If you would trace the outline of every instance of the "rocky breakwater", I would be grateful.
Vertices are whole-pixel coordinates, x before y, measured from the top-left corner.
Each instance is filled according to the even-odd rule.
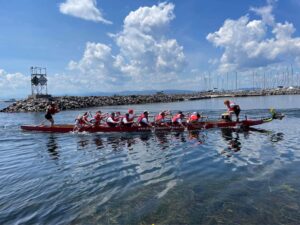
[[[45,112],[46,108],[50,101],[54,101],[58,105],[61,110],[68,110],[85,108],[94,107],[108,106],[115,105],[140,104],[154,103],[165,102],[184,101],[185,98],[184,95],[132,95],[130,96],[97,96],[79,97],[75,96],[53,97],[51,100],[47,99],[31,99],[21,100],[16,102],[1,110],[0,112]]]

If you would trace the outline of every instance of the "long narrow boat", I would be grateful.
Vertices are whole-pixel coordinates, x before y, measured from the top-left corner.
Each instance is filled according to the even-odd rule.
[[[153,131],[157,132],[164,131],[184,131],[185,129],[190,130],[196,130],[216,128],[250,128],[248,127],[259,125],[273,121],[275,119],[283,119],[284,115],[279,114],[275,114],[271,117],[259,119],[246,119],[238,122],[234,121],[216,120],[218,121],[203,121],[195,123],[190,124],[185,124],[185,127],[172,125],[168,126],[163,126],[143,127],[139,126],[125,127],[109,127],[105,125],[95,126],[89,126],[83,127],[78,130],[80,132],[88,132],[92,133],[99,132],[149,132]],[[60,125],[48,126],[26,125],[21,126],[21,129],[27,131],[53,132],[54,133],[65,133],[74,131],[74,125],[68,124],[58,124]]]
[[[170,131],[174,130],[179,131],[184,131],[185,127],[174,127],[176,126],[170,127],[165,126],[155,127],[143,127],[139,126],[125,127],[110,127],[105,125],[95,126],[86,126],[79,129],[75,129],[74,125],[66,124],[57,124],[59,125],[49,126],[43,126],[29,125],[25,125],[21,126],[21,130],[32,131],[50,132],[57,133],[61,133],[74,132],[72,131],[76,130],[79,132],[88,132],[92,133],[101,132],[151,132],[152,130],[161,131]]]

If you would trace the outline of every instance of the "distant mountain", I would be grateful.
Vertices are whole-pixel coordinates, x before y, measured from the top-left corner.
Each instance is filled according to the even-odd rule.
[[[83,96],[104,96],[121,95],[151,95],[155,94],[159,92],[163,92],[165,94],[189,94],[194,93],[197,91],[185,90],[179,90],[173,89],[169,89],[167,90],[150,90],[134,91],[130,91],[112,92],[92,92],[84,94]]]

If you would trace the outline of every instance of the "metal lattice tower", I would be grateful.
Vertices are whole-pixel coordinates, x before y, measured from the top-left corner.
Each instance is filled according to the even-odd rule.
[[[47,80],[48,82],[47,76],[47,72],[46,68],[38,67],[32,67],[30,68],[31,72],[31,82],[32,96],[47,95],[48,95],[47,90]]]

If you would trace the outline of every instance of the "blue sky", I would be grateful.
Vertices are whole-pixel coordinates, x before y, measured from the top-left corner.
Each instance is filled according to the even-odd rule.
[[[249,73],[267,71],[272,71],[270,76],[292,64],[295,72],[300,64],[299,16],[300,0],[255,0],[251,1],[231,0],[224,1],[220,0],[201,1],[197,0],[182,1],[118,0],[12,0],[0,2],[0,98],[6,97],[25,96],[30,93],[29,70],[30,66],[48,67],[49,81],[49,92],[53,94],[84,94],[90,92],[156,89],[185,89],[198,90],[207,85],[208,73],[213,82],[224,83],[224,74],[229,73],[229,77],[238,72],[240,77],[239,86],[244,87],[249,86]]]

